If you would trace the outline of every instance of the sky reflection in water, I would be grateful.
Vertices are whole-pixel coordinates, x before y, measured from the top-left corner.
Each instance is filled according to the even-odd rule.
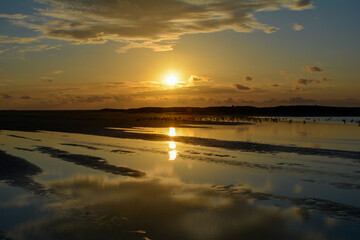
[[[23,132],[2,131],[0,137],[2,144],[0,149],[8,153],[25,159],[41,168],[43,172],[33,176],[29,181],[9,187],[0,185],[1,195],[6,194],[15,187],[24,189],[35,197],[25,199],[15,194],[13,198],[23,202],[27,199],[33,199],[31,204],[25,206],[32,208],[36,207],[37,211],[26,211],[24,205],[18,204],[9,209],[9,199],[0,198],[0,229],[14,239],[174,239],[332,239],[341,238],[356,239],[360,234],[356,214],[358,210],[359,188],[358,166],[352,159],[341,159],[316,156],[300,156],[288,154],[279,154],[275,155],[243,152],[184,144],[173,141],[162,142],[124,139],[64,133],[40,132],[33,133]],[[108,165],[126,167],[145,172],[147,176],[137,179],[115,175],[81,165],[76,165],[34,150],[36,146],[45,146],[68,152],[70,157],[74,154],[104,158]],[[178,136],[182,129],[168,128],[166,134],[172,137]],[[17,214],[11,225],[5,223],[11,214]],[[354,210],[342,207],[342,203],[353,204]],[[321,203],[317,198],[326,199]],[[224,134],[228,131],[225,127]],[[26,151],[20,148],[32,150]]]

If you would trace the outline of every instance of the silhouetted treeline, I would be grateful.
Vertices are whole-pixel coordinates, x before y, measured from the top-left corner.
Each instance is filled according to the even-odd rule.
[[[89,133],[89,129],[95,129],[103,131],[107,127],[148,127],[173,126],[179,126],[182,124],[195,124],[199,123],[206,124],[207,121],[212,124],[228,122],[249,121],[256,121],[258,116],[267,117],[276,117],[293,117],[297,116],[308,117],[316,117],[324,116],[328,117],[345,116],[360,116],[360,108],[329,107],[319,106],[283,106],[264,108],[245,106],[239,107],[236,106],[232,107],[209,107],[203,108],[185,107],[163,108],[116,109],[90,110],[56,111],[0,111],[0,130],[21,130],[32,131],[39,130],[81,132]]]
[[[151,107],[123,110],[125,109],[102,109],[101,111],[117,112],[117,111],[125,113],[165,113],[188,114],[213,115],[227,115],[250,116],[360,116],[360,107],[340,107],[318,106],[288,106],[266,107],[238,106],[233,106],[231,107],[207,107],[203,108],[193,107],[173,107],[165,108],[155,107]]]

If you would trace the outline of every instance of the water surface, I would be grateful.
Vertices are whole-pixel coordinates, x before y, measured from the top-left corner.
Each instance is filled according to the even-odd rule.
[[[145,139],[129,139],[60,132],[34,132],[0,131],[0,149],[6,159],[18,158],[19,165],[9,167],[33,166],[21,172],[21,176],[3,173],[0,177],[0,229],[3,235],[15,239],[211,239],[358,239],[360,235],[360,174],[359,159],[281,152],[268,153],[244,151],[218,147],[212,147],[176,142],[176,137],[181,136],[220,140],[242,141],[358,152],[359,128],[355,125],[327,123],[291,123],[280,122],[232,126],[186,126],[182,128],[132,128],[125,131],[145,133]],[[163,134],[169,137],[169,141],[154,141],[153,134]]]

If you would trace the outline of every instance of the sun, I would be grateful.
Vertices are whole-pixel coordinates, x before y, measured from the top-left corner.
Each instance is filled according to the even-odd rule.
[[[174,86],[179,83],[178,77],[176,75],[172,74],[169,74],[171,75],[167,75],[165,78],[165,81],[166,85],[170,86]]]

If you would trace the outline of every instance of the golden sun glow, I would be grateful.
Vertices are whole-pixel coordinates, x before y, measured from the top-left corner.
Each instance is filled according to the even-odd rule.
[[[165,78],[165,81],[166,85],[170,86],[174,86],[179,83],[178,77],[176,75],[172,74],[169,74],[171,75],[167,75]]]

